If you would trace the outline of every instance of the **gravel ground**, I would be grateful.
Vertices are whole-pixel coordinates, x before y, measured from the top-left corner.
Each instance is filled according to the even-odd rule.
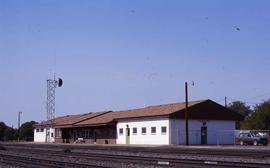
[[[259,163],[270,164],[270,146],[187,146],[163,146],[133,145],[100,145],[78,144],[55,144],[33,143],[29,143],[9,144],[9,147],[7,142],[6,146],[7,150],[6,152],[16,150],[16,146],[21,148],[25,150],[30,147],[35,149],[53,151],[63,151],[68,149],[71,152],[70,157],[67,152],[62,159],[66,159],[76,163],[76,162],[80,162],[116,168],[120,167],[142,167],[141,163],[124,163],[126,164],[120,162],[114,163],[105,160],[90,160],[83,158],[72,158],[72,155],[76,154],[80,155],[80,153],[89,154],[96,154],[121,155],[133,157],[139,156],[141,157],[164,158],[169,159],[198,160],[202,161],[202,164],[212,163],[231,162],[254,163]],[[236,155],[238,153],[246,154],[254,152],[260,152],[265,153],[267,157],[263,158],[257,157],[245,155],[239,156],[230,156],[230,154],[234,154],[235,151]],[[207,151],[220,151],[225,154],[211,155],[211,152],[207,154]],[[1,158],[0,160],[0,168],[5,167],[13,167],[1,163]],[[44,158],[45,154],[41,152],[39,157]],[[149,165],[144,165],[143,167],[152,167],[154,166]],[[187,151],[191,151],[191,153],[184,153],[185,149]],[[204,154],[197,154],[202,151],[204,151]],[[160,167],[166,167],[164,166],[157,166]],[[5,145],[3,142],[3,146]]]

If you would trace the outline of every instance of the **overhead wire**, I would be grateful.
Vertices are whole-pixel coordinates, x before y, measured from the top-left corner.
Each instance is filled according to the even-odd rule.
[[[266,92],[266,93],[256,96],[251,97],[244,100],[249,100],[257,98],[264,97],[269,95],[270,97],[270,92]]]

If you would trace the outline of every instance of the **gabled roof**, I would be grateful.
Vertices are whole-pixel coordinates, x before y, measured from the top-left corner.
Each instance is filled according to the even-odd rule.
[[[91,112],[87,113],[74,115],[70,115],[62,116],[58,117],[53,120],[42,122],[38,124],[35,125],[35,127],[50,125],[54,125],[56,127],[62,128],[67,127],[71,127],[78,122],[81,122],[88,119],[99,116],[100,115],[107,113],[108,112],[100,112],[92,113]]]
[[[151,106],[143,108],[135,109],[131,110],[127,110],[116,112],[115,113],[116,116],[115,119],[119,119],[136,118],[146,117],[161,116],[168,116],[178,111],[186,109],[185,108],[185,102],[181,102],[183,103],[176,103],[159,105]],[[205,100],[201,100],[197,101],[190,101],[188,104],[189,107],[193,106],[200,103],[207,101]]]
[[[77,117],[68,117],[70,118],[66,120],[60,123],[61,122],[56,123],[55,126],[56,127],[58,128],[71,127],[77,123],[82,122],[86,120],[91,120],[89,119],[94,118],[107,113],[109,112],[96,112],[94,113],[88,113],[76,116]]]
[[[211,100],[206,100],[198,104],[193,105],[189,105],[188,112],[189,119],[206,120],[223,120],[240,121],[244,119],[244,117],[238,113],[227,108]],[[186,109],[183,109],[179,111],[170,115],[171,118],[184,118],[185,110]]]
[[[63,123],[69,122],[71,120],[78,118],[82,115],[84,114],[78,114],[76,115],[70,115],[62,116],[58,117],[53,120],[45,121],[43,121],[37,124],[35,124],[35,127],[50,125],[57,125]]]
[[[124,110],[112,112],[113,111],[103,112],[89,113],[78,115],[71,115],[67,116],[59,117],[54,120],[54,126],[57,128],[83,127],[90,126],[97,126],[114,124],[116,122],[123,119],[129,119],[151,117],[160,117],[177,118],[184,119],[185,107],[185,103],[184,102],[180,103],[164,104],[162,105],[150,106],[143,108],[134,109],[128,110]],[[188,109],[189,119],[217,120],[226,120],[239,121],[243,119],[241,115],[224,107],[213,101],[209,100],[200,100],[198,101],[190,101],[188,104]]]
[[[185,109],[185,103],[175,103],[171,104],[166,104],[162,105],[150,106],[143,108],[128,110],[117,111],[108,113],[80,122],[74,125],[76,126],[80,126],[99,125],[104,125],[108,123],[111,123],[118,120],[123,119],[137,118],[148,117],[165,116],[169,117],[169,115],[180,110]],[[202,102],[206,100],[201,100],[199,101],[195,101],[189,102],[189,106],[193,106],[194,105]]]

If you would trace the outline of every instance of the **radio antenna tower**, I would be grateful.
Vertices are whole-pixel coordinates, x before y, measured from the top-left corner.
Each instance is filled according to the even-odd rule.
[[[63,80],[60,78],[57,79],[59,80],[52,79],[48,79],[47,82],[47,102],[46,106],[47,116],[48,127],[51,128],[52,128],[54,119],[55,119],[55,90],[57,86],[60,87],[63,85]],[[49,130],[46,134],[46,141],[50,141],[50,136],[51,138],[50,132]],[[50,135],[47,135],[48,134]]]

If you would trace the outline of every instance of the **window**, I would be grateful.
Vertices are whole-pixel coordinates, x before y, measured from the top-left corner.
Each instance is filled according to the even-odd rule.
[[[54,135],[55,134],[51,133],[51,137],[54,137]]]
[[[123,135],[123,128],[120,128],[119,131],[119,135]]]
[[[44,130],[45,129],[41,128],[40,132],[44,132]]]
[[[151,134],[156,134],[156,127],[151,127]]]
[[[80,131],[82,132],[81,135],[82,138],[85,138],[85,130]]]
[[[80,138],[80,131],[78,130],[76,130],[77,135],[76,138]]]
[[[109,137],[115,137],[115,129],[114,128],[110,128],[109,131]]]
[[[146,127],[142,127],[142,134],[145,135],[146,133]]]
[[[133,129],[133,134],[137,134],[137,128],[135,126]]]
[[[166,134],[167,130],[167,127],[166,126],[162,126],[161,128],[161,132],[162,134]]]
[[[88,136],[89,138],[93,138],[93,131],[94,130],[90,129],[88,131]]]
[[[55,130],[55,137],[57,138],[61,138],[61,130],[57,128]]]
[[[89,138],[90,136],[89,137],[89,132],[90,132],[88,128],[86,131],[85,129],[85,138]]]
[[[36,129],[36,132],[39,132],[39,129]]]

